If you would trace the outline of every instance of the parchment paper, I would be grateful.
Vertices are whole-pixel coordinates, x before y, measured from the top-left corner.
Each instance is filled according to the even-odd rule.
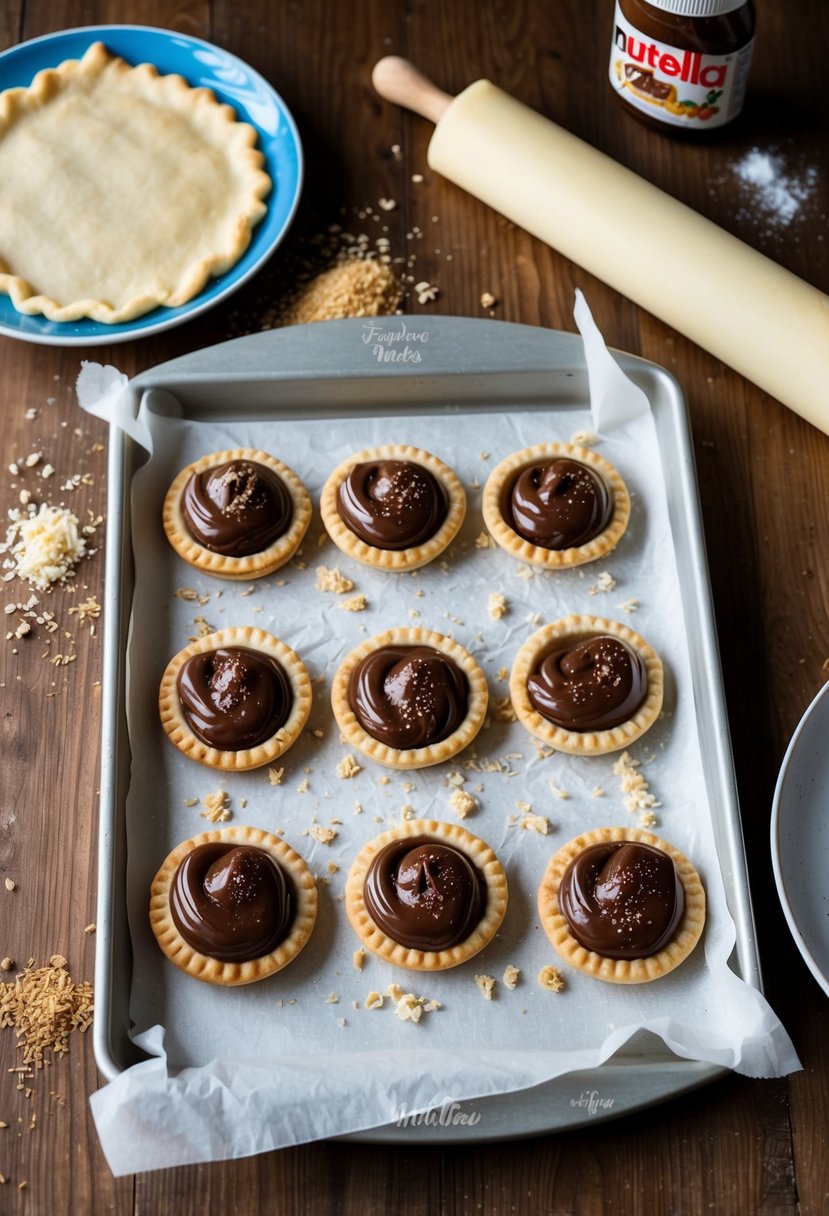
[[[127,1070],[90,1099],[102,1144],[114,1174],[233,1157],[376,1126],[445,1102],[518,1090],[605,1061],[642,1027],[655,1033],[675,1054],[758,1076],[782,1075],[800,1066],[787,1034],[764,999],[726,966],[736,938],[720,876],[699,746],[685,630],[659,450],[649,405],[608,354],[582,302],[576,314],[586,342],[594,418],[584,409],[478,415],[206,425],[141,411],[154,454],[133,480],[134,536],[137,575],[130,649],[129,722],[134,761],[128,803],[128,903],[135,962],[131,1009],[137,1041],[155,1058]],[[507,696],[505,674],[522,642],[538,625],[575,612],[623,620],[652,643],[666,663],[667,691],[664,717],[632,750],[660,803],[655,831],[693,859],[707,888],[708,920],[703,944],[677,971],[655,983],[619,988],[565,969],[566,990],[554,996],[535,981],[543,964],[560,964],[535,915],[536,890],[550,856],[583,829],[638,823],[624,807],[613,757],[542,756],[520,724],[491,720],[472,749],[438,768],[402,775],[370,763],[353,780],[338,780],[335,769],[345,753],[328,704],[331,675],[352,646],[394,624],[417,624],[452,635],[479,658],[496,702]],[[352,563],[325,539],[316,513],[299,560],[256,584],[233,584],[198,574],[173,554],[160,529],[161,499],[180,467],[205,453],[235,447],[263,447],[284,459],[304,479],[316,504],[327,472],[352,452],[383,442],[409,442],[433,451],[453,466],[468,489],[469,511],[462,533],[441,561],[411,575],[391,576]],[[147,904],[152,875],[175,844],[211,826],[187,802],[222,788],[229,792],[234,823],[281,830],[318,877],[321,909],[312,941],[294,963],[271,979],[242,989],[217,989],[189,978],[165,961],[148,929]],[[510,905],[499,937],[471,963],[435,977],[398,970],[368,955],[361,973],[351,963],[357,942],[341,904],[349,865],[364,842],[398,822],[407,804],[421,817],[452,820],[450,776],[457,771],[481,806],[464,824],[491,844],[507,869]],[[283,783],[272,786],[267,770],[225,777],[182,757],[162,735],[156,708],[158,683],[168,659],[197,633],[202,620],[211,626],[256,625],[281,637],[302,656],[315,683],[309,730],[281,760]],[[524,577],[520,564],[499,549],[479,548],[481,486],[497,460],[520,447],[600,429],[596,450],[619,468],[633,496],[631,525],[611,558],[573,571]],[[392,983],[442,1004],[415,1024],[399,1020],[388,997],[380,1011],[362,1008],[366,995]],[[339,566],[369,600],[366,612],[344,612],[340,597],[315,590],[315,568]],[[96,410],[106,388],[110,414],[118,385],[89,366],[81,403]],[[521,803],[551,820],[548,836],[521,829]],[[339,835],[325,847],[306,833],[312,824],[332,822]],[[490,619],[487,597],[500,590],[510,609],[502,620]],[[496,998],[487,1003],[475,983],[476,973],[497,978]],[[514,992],[500,981],[507,963],[522,970]],[[203,605],[174,595],[185,586],[208,598]],[[616,580],[610,592],[595,589],[604,570]]]

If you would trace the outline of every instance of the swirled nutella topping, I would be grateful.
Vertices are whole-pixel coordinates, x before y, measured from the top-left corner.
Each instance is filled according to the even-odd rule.
[[[379,851],[370,864],[364,886],[364,902],[372,920],[388,937],[406,947],[426,951],[447,949],[466,940],[484,916],[487,899],[486,882],[481,872],[464,853],[452,846],[424,837],[411,837],[389,843]]]
[[[414,645],[389,645],[371,652],[353,670],[349,687],[349,703],[360,725],[373,738],[396,749],[422,748],[441,741],[453,733],[466,718],[468,706],[468,682],[465,675],[449,656],[434,648]]]
[[[254,747],[272,737],[287,720],[293,704],[293,694],[288,676],[277,660],[263,652],[242,647],[225,647],[190,656],[182,665],[177,681],[178,694],[185,717],[194,734],[205,744],[223,750],[236,751]]]
[[[576,940],[587,949],[612,959],[632,959],[652,956],[664,948],[672,938],[683,915],[685,904],[684,887],[672,859],[664,850],[639,842],[612,842],[588,847],[571,862],[560,881],[559,905]]]
[[[235,846],[222,842],[200,844],[184,858],[174,876],[170,893],[170,910],[174,922],[184,940],[195,950],[219,961],[242,962],[260,958],[270,953],[288,936],[295,914],[295,896],[289,876],[266,851],[250,846]]]
[[[568,644],[545,655],[527,681],[527,692],[532,705],[543,717],[557,726],[574,731],[598,731],[612,728],[630,719],[645,699],[647,691],[647,671],[639,654],[620,639],[607,635],[594,635]]]
[[[543,460],[522,469],[507,486],[502,512],[507,523],[523,538],[541,547],[552,550],[563,550],[583,545],[604,531],[612,519],[614,508],[613,495],[603,479],[585,464],[569,458],[561,457],[548,460]]]
[[[387,550],[403,550],[423,543],[434,535],[446,519],[448,506],[444,490],[430,470],[415,462],[391,460],[356,464],[339,488],[337,505],[340,517],[350,530],[368,545]]]
[[[187,529],[196,541],[207,549],[227,556],[240,557],[263,551],[288,530],[292,517],[293,509],[291,497],[282,479],[271,469],[257,462],[242,460],[235,460],[192,475],[184,488],[181,507]]]

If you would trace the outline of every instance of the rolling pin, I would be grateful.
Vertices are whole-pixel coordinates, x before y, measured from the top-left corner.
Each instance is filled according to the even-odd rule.
[[[406,60],[389,56],[377,62],[371,80],[382,98],[407,107],[437,124],[426,156],[431,167],[685,335],[822,430],[829,434],[829,297],[625,167],[516,100],[486,80],[478,80],[454,98],[441,91]]]

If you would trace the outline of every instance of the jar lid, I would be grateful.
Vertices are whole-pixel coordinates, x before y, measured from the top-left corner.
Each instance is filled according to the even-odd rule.
[[[651,6],[676,15],[695,17],[711,17],[723,15],[741,8],[746,4],[748,0],[646,0]]]

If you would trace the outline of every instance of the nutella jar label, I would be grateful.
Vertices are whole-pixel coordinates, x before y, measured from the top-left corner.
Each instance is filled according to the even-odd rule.
[[[689,128],[718,127],[732,120],[742,109],[752,54],[753,40],[733,53],[722,55],[703,54],[689,49],[681,49],[652,39],[640,31],[626,19],[617,0],[615,12],[609,71],[611,85],[624,101],[639,111],[668,125]]]

